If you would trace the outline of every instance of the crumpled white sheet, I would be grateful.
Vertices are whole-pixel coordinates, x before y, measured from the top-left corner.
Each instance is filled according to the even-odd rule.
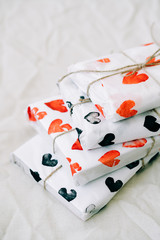
[[[89,240],[94,239],[126,239],[133,240],[138,239],[142,240],[157,239],[160,229],[160,194],[159,190],[160,184],[159,178],[160,166],[160,158],[156,161],[142,173],[135,176],[99,214],[85,223],[75,217],[56,200],[52,198],[18,168],[9,162],[9,154],[36,133],[27,125],[23,116],[23,110],[28,104],[57,94],[56,80],[65,74],[69,65],[81,61],[136,46],[152,41],[150,30],[152,22],[160,22],[160,5],[158,0],[149,1],[127,0],[106,1],[102,0],[84,1],[62,0],[58,1],[42,0],[0,0],[0,98],[1,102],[0,115],[0,155],[0,239],[7,240],[22,240],[79,239]]]

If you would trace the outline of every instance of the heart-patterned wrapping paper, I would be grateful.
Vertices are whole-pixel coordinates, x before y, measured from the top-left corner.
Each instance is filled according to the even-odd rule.
[[[159,63],[160,61],[160,57],[158,56],[149,61],[148,66],[142,69],[135,72],[130,71],[126,73],[112,76],[105,78],[93,84],[88,88],[89,84],[95,80],[105,76],[108,76],[114,72],[105,72],[101,73],[91,72],[80,72],[69,75],[72,80],[83,92],[88,93],[91,100],[103,114],[107,118],[114,122],[131,117],[152,109],[160,106],[160,82],[159,78],[160,70],[160,66],[149,66],[150,63],[154,62]],[[67,72],[74,72],[82,70],[93,70],[103,71],[112,70],[130,65],[137,63],[144,63],[159,47],[155,44],[144,44],[146,45],[135,48],[123,51],[124,52],[110,54],[102,58],[78,63],[70,66]],[[62,80],[65,81],[65,78]]]
[[[87,150],[80,142],[80,136],[82,133],[81,129],[77,128],[71,132],[63,133],[72,129],[74,129],[67,109],[65,106],[61,96],[57,96],[31,105],[27,109],[29,121],[42,133],[47,142],[52,144],[54,139],[56,138],[54,146],[57,153],[61,155],[63,160],[63,164],[67,171],[72,177],[73,181],[75,185],[83,185],[103,175],[116,170],[134,161],[146,156],[153,145],[153,141],[152,138],[144,138],[136,140],[129,142],[125,142],[95,149],[91,150]],[[154,146],[156,147],[160,145],[160,136],[154,136],[155,142]],[[59,137],[56,136],[60,135]]]
[[[86,94],[81,91],[73,82],[69,77],[60,82],[59,85],[60,91],[64,100],[65,100],[66,104],[71,113],[72,119],[76,126],[83,130],[82,134],[80,136],[80,140],[82,144],[88,149],[97,148],[103,146],[120,143],[137,139],[142,138],[153,136],[160,134],[160,109],[158,108],[154,112],[153,110],[145,112],[122,121],[114,122],[110,120],[104,118],[101,112],[99,112],[95,105],[91,102],[88,102],[76,105],[87,98]]]
[[[98,212],[102,208],[104,207],[125,184],[142,166],[142,161],[138,160],[112,173],[106,175],[84,186],[75,187],[72,182],[70,178],[67,174],[63,166],[56,171],[46,182],[46,189],[56,198],[70,210],[76,215],[84,221],[88,219]],[[52,154],[52,145],[47,144],[41,136],[37,135],[19,148],[11,154],[11,161],[17,165],[24,170],[24,172],[30,176],[37,182],[44,186],[44,182],[46,178],[49,174],[60,166],[61,162],[57,156],[56,160]],[[158,148],[154,148],[154,152],[144,159],[145,164],[158,152]]]

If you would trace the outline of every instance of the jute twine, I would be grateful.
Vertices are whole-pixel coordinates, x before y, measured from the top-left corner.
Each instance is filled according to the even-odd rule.
[[[160,55],[160,48],[154,52],[145,62],[136,64],[133,64],[118,68],[109,70],[80,70],[71,72],[65,75],[61,78],[58,81],[58,83],[62,82],[65,78],[71,75],[79,73],[113,73],[108,75],[107,75],[92,81],[92,82],[89,83],[87,87],[87,96],[89,96],[89,91],[91,86],[95,83],[106,78],[114,76],[119,74],[130,73],[130,74],[126,76],[128,76],[133,75],[135,72],[140,70],[146,67],[157,66],[155,65],[160,65],[160,61],[152,62],[150,62],[152,59]]]
[[[157,114],[160,118],[160,113],[155,109],[151,109]]]
[[[46,191],[46,181],[57,171],[63,166],[61,165],[59,166],[55,169],[45,178],[44,183],[44,188]]]
[[[72,105],[70,109],[70,115],[71,115],[74,107],[78,105],[80,105],[86,103],[91,102],[90,98],[85,98],[87,99],[79,99],[79,102]]]
[[[67,131],[65,131],[57,135],[53,140],[53,153],[55,153],[55,142],[57,138],[67,133],[69,133],[76,130],[76,128],[72,128],[74,129],[71,129]]]
[[[142,163],[142,166],[139,170],[139,171],[145,168],[144,159],[145,158],[149,155],[153,148],[155,144],[155,140],[153,136],[152,138],[151,136],[152,142],[151,146],[147,153],[144,157],[144,158],[141,159]],[[55,169],[45,178],[44,183],[44,188],[46,191],[46,181],[51,177],[53,177],[51,176],[63,166],[61,165],[59,166]],[[69,132],[69,131],[67,131],[62,134],[64,134],[68,132]],[[72,130],[76,130],[77,129],[72,129]],[[62,135],[57,135],[59,136],[63,135],[61,134]],[[72,131],[70,129],[70,131],[70,132]]]
[[[57,135],[53,140],[53,153],[55,153],[55,142],[57,138],[67,133],[69,133],[76,130],[76,128],[72,128],[74,129],[71,129],[67,131],[65,131]],[[61,165],[59,166],[55,169],[45,178],[44,183],[44,188],[46,191],[46,181],[58,170],[63,166]]]
[[[152,141],[151,147],[150,148],[145,156],[141,159],[142,163],[142,166],[140,170],[144,169],[145,167],[144,159],[150,154],[155,144],[155,140],[154,137],[151,137]]]
[[[76,128],[72,128],[74,129],[71,129],[67,131],[65,131],[57,135],[53,140],[53,153],[55,153],[55,140],[59,137],[65,134],[76,130]],[[46,181],[58,170],[63,166],[61,165],[59,166],[55,169],[45,178],[44,183],[44,188],[46,191]]]
[[[147,153],[144,157],[144,158],[141,159],[142,162],[142,166],[140,170],[144,169],[145,167],[144,159],[149,155],[153,148],[155,144],[155,140],[153,136],[152,138],[151,136],[152,142],[151,146]],[[55,169],[45,178],[44,183],[44,188],[46,191],[46,181],[57,171],[63,166],[61,165],[59,166]],[[61,135],[65,134],[69,132],[71,132],[77,129],[72,129],[68,131],[66,131],[56,136],[56,137],[63,136]],[[54,147],[55,142],[54,140],[53,149]]]
[[[128,65],[123,67],[110,70],[102,70],[104,71],[98,70],[80,70],[72,72],[69,73],[65,75],[60,79],[58,80],[58,84],[59,83],[69,76],[78,73],[104,73],[104,72],[108,73],[113,72],[113,73],[103,77],[99,78],[95,80],[90,83],[89,84],[87,88],[87,94],[89,97],[89,91],[91,86],[95,83],[106,78],[116,75],[121,74],[132,72],[126,76],[128,76],[132,75],[137,71],[138,71],[143,68],[148,67],[159,65],[160,65],[160,61],[154,62],[149,63],[152,59],[160,55],[160,48],[156,51],[143,63]],[[155,140],[154,137],[151,137],[152,141],[152,143],[151,147],[143,159],[141,159],[142,163],[142,167],[141,169],[145,167],[144,160],[150,153],[152,150],[155,144]],[[77,130],[75,128],[68,131],[65,131],[55,137],[53,141],[53,151],[55,154],[55,141],[58,137],[70,132]],[[63,166],[61,165],[60,165],[47,176],[44,181],[44,189],[46,189],[46,181],[57,171]],[[80,102],[72,105],[70,112],[72,111],[74,106],[89,102],[91,102],[92,101],[88,98],[86,99],[80,99]],[[155,111],[160,117],[160,115],[154,108],[153,111]]]

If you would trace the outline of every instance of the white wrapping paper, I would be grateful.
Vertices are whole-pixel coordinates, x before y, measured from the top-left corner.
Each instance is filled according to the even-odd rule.
[[[56,198],[76,215],[80,218],[85,221],[95,214],[108,203],[111,199],[124,185],[142,166],[142,161],[137,161],[113,173],[104,176],[84,186],[80,187],[75,187],[70,179],[67,175],[64,167],[62,167],[58,170],[47,180],[46,185],[46,189]],[[46,178],[49,174],[59,166],[60,166],[60,162],[59,158],[54,159],[52,155],[52,146],[45,143],[41,137],[37,135],[18,149],[11,154],[11,161],[16,164],[23,169],[25,173],[32,177],[37,182],[43,185]],[[154,149],[151,154],[145,160],[145,165],[156,153],[158,149]]]
[[[133,72],[111,76],[99,81],[91,85],[89,89],[89,96],[94,104],[98,107],[106,118],[110,119],[114,122],[134,116],[149,110],[160,106],[160,82],[159,78],[160,66],[154,66],[150,67],[144,68],[136,72],[132,75],[129,75]],[[144,63],[159,47],[155,44],[151,44],[127,50],[120,53],[116,53],[105,56],[100,59],[92,60],[75,64],[69,67],[69,72],[72,72],[82,70],[98,70],[103,71],[115,69],[130,65],[137,63]],[[82,73],[71,74],[70,76],[72,80],[83,92],[87,93],[87,89],[90,83],[95,80],[102,77],[109,75],[113,73],[98,73],[90,72],[92,73],[80,72]],[[151,60],[151,62],[160,61],[160,57],[158,56]]]
[[[71,111],[72,120],[73,120],[76,126],[83,130],[82,134],[80,136],[81,143],[88,149],[91,149],[112,144],[120,143],[126,141],[130,141],[135,139],[144,138],[157,135],[160,133],[160,118],[158,114],[154,111],[148,111],[122,121],[117,122],[113,122],[104,118],[101,112],[100,113],[92,102],[83,103],[79,105],[73,105],[81,102],[79,101],[87,98],[87,96],[74,84],[72,80],[68,77],[63,81],[59,83],[60,90],[62,95],[65,100],[66,104]],[[155,110],[159,113],[159,108]]]
[[[64,166],[70,175],[71,175],[75,185],[83,185],[105,174],[116,170],[134,161],[144,157],[148,154],[153,145],[156,147],[160,145],[160,135],[153,138],[144,138],[137,140],[129,142],[125,142],[95,149],[91,150],[87,150],[81,143],[80,138],[81,133],[82,135],[82,130],[78,128],[74,129],[66,107],[65,108],[64,103],[60,96],[33,104],[28,107],[28,114],[30,122],[34,123],[33,125],[43,134],[44,138],[53,144],[53,140],[57,137],[55,141],[54,146],[56,152],[63,156],[63,162]],[[68,132],[71,128],[74,131]],[[65,134],[61,135],[61,134],[67,131]]]

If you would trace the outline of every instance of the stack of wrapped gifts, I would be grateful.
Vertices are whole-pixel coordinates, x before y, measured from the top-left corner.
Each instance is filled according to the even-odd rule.
[[[40,133],[11,154],[11,160],[23,169],[26,173],[32,177],[38,182],[55,197],[74,213],[83,220],[87,220],[105,206],[133,175],[148,163],[153,157],[159,153],[160,147],[160,58],[160,49],[156,44],[150,43],[118,53],[111,54],[100,58],[78,63],[69,67],[68,73],[58,81],[58,86],[60,90],[60,95],[29,105],[26,111],[27,117],[32,126]]]

